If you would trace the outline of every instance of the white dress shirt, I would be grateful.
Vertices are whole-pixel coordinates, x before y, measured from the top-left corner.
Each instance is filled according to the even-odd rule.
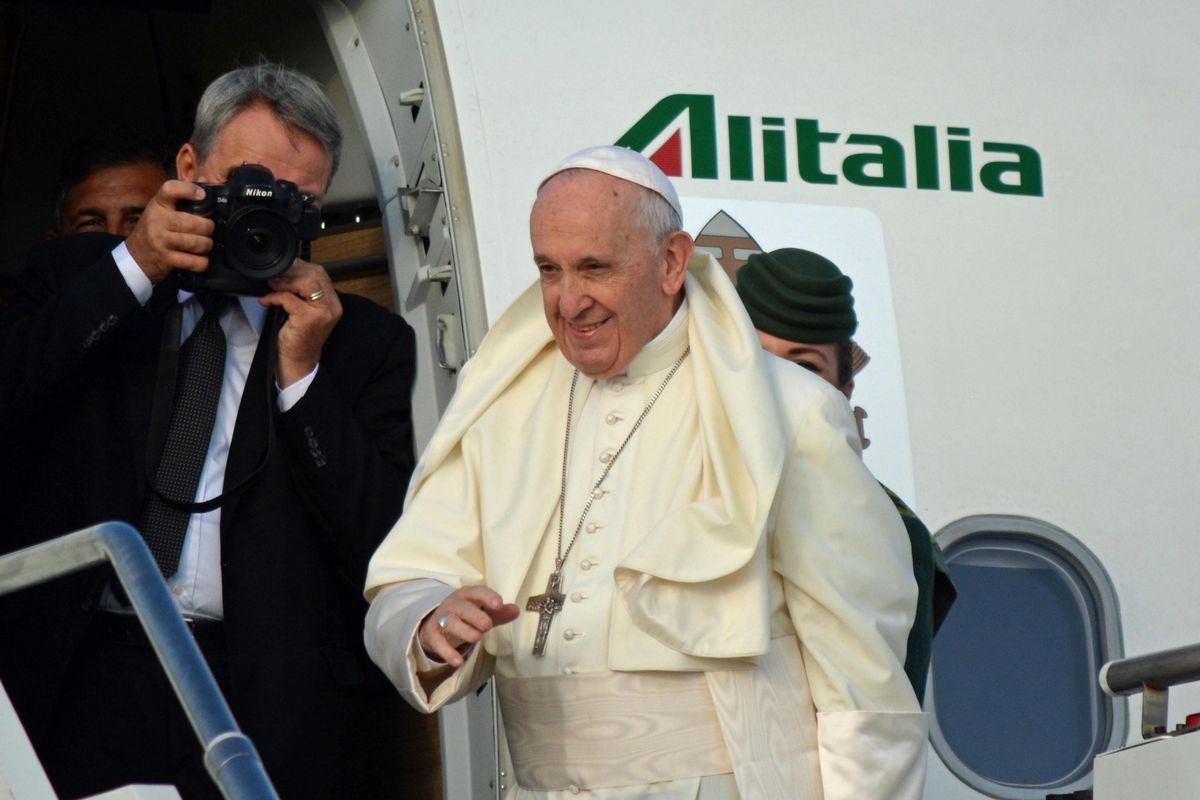
[[[224,489],[224,473],[242,395],[268,310],[252,296],[237,296],[237,302],[226,305],[219,319],[227,341],[226,360],[216,419],[195,497],[197,503],[218,496]],[[208,512],[192,514],[189,520],[177,572],[168,578],[167,583],[185,617],[220,621],[224,617],[220,562],[220,531],[221,511],[219,507]],[[150,298],[154,287],[121,242],[113,251],[114,260],[131,291],[143,306]],[[185,341],[195,328],[204,311],[192,293],[181,290],[178,298],[182,306],[181,341]],[[288,411],[306,392],[317,372],[315,367],[312,373],[278,393],[277,407],[280,412]],[[101,605],[110,610],[120,610],[121,606],[107,590]]]

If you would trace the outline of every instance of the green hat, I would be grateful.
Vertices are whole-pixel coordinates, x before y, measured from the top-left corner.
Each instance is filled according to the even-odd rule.
[[[829,260],[813,252],[795,248],[784,248],[773,251],[753,254],[736,273],[736,288],[756,329],[788,341],[818,344],[836,342],[849,339],[857,329],[851,279]]]

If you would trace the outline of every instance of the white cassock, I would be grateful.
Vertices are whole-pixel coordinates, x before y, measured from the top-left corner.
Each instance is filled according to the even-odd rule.
[[[580,376],[576,390],[562,542],[570,541],[590,490],[679,356],[689,344],[692,351],[607,475],[563,567],[565,604],[552,623],[545,656],[531,655],[539,615],[529,612],[488,634],[458,671],[430,663],[414,640],[419,622],[455,587],[484,583],[523,609],[529,597],[544,593],[557,550],[558,505],[567,404],[573,369],[560,354],[545,323],[537,285],[521,296],[487,335],[414,475],[405,513],[373,558],[368,575],[367,649],[413,706],[431,712],[496,674],[521,797],[670,798],[921,798],[927,726],[902,668],[916,597],[908,539],[893,506],[861,462],[854,423],[843,396],[801,368],[763,352],[733,288],[711,256],[697,255],[689,266],[685,303],[666,330],[638,354],[624,374],[599,382]]]

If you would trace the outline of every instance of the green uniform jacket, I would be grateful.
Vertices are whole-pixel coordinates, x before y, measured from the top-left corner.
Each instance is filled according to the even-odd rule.
[[[923,704],[932,650],[932,641],[955,600],[957,592],[952,582],[943,554],[925,525],[907,505],[887,487],[883,486],[899,512],[909,537],[912,549],[914,575],[918,586],[918,602],[915,620],[909,635],[904,668],[919,701]]]

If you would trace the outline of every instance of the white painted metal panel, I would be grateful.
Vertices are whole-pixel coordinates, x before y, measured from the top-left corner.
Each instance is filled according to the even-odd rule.
[[[0,683],[0,797],[4,800],[53,800],[57,797],[34,750],[4,687]]]
[[[1181,736],[1159,738],[1099,756],[1095,762],[1094,800],[1127,800],[1131,798],[1145,798],[1149,800],[1194,800],[1200,781],[1200,736],[1189,734]]]

